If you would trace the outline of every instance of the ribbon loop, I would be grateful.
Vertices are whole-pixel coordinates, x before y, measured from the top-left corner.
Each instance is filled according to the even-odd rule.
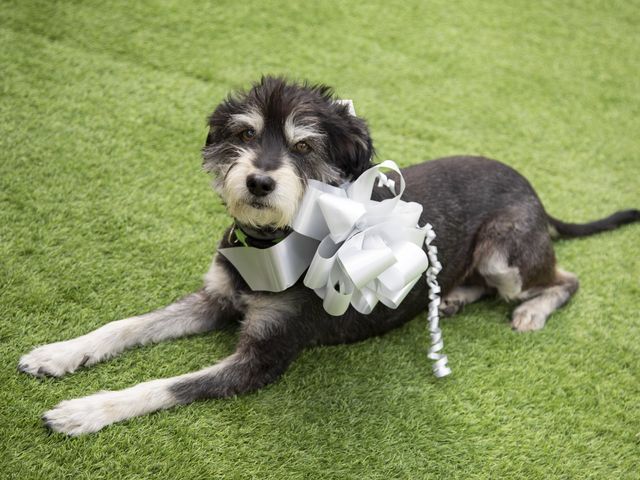
[[[421,247],[425,240],[427,231],[417,226],[423,207],[417,203],[401,201],[400,197],[405,190],[405,183],[398,166],[392,161],[385,161],[366,171],[354,182],[342,190],[347,193],[335,195],[323,188],[321,193],[311,191],[303,202],[298,216],[304,220],[319,211],[328,231],[310,264],[304,283],[308,287],[316,289],[323,288],[325,311],[338,316],[346,311],[345,300],[349,295],[351,304],[356,310],[370,312],[379,301],[391,308],[396,308],[408,293],[429,265],[429,259]],[[371,200],[376,181],[391,189],[395,196],[381,201]],[[399,188],[395,192],[397,184],[383,174],[382,169],[396,172],[400,179]],[[295,230],[305,235],[305,222],[295,221]],[[308,233],[324,231],[316,225]],[[315,190],[316,184],[310,184],[308,189]],[[339,278],[345,279],[341,284],[335,281]]]

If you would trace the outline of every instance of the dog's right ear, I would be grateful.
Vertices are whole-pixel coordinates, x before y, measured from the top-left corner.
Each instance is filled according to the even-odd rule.
[[[204,148],[216,142],[219,142],[229,134],[227,126],[232,114],[240,111],[244,93],[240,92],[234,92],[224,99],[207,118],[208,132],[205,142]]]

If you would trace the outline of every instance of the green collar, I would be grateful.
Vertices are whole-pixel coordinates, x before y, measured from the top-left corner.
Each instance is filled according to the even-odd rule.
[[[236,225],[235,225],[232,231],[232,232],[235,236],[236,240],[244,246],[248,246],[246,241],[247,237],[245,233]]]
[[[235,222],[230,232],[229,239],[230,243],[239,243],[243,246],[247,247],[262,248],[266,248],[275,245],[284,239],[286,235],[277,238],[269,239],[256,238],[249,235]],[[235,237],[236,242],[234,242],[233,237]]]

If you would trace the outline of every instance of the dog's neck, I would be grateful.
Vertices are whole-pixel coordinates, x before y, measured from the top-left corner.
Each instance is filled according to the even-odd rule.
[[[234,233],[239,242],[255,248],[267,248],[272,246],[284,238],[291,232],[291,228],[275,228],[269,227],[257,228],[248,226],[241,223],[236,220],[235,222]]]

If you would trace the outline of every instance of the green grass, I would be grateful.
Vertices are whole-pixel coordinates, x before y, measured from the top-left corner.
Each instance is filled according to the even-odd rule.
[[[227,331],[133,350],[112,361],[58,380],[38,380],[16,373],[17,359],[33,346],[76,336],[112,320],[156,308],[198,288],[219,236],[229,221],[200,167],[199,151],[205,136],[204,118],[231,87],[244,86],[266,72],[333,84],[341,96],[354,99],[358,114],[368,118],[380,156],[404,165],[454,153],[485,154],[515,166],[531,180],[551,213],[566,220],[584,221],[640,204],[640,3],[636,1],[380,1],[350,6],[348,2],[222,1],[209,4],[179,1],[101,2],[2,1],[0,9],[0,478],[257,478],[637,478],[640,443],[639,226],[556,246],[561,265],[581,277],[582,291],[538,333],[519,336],[508,328],[509,306],[490,300],[470,307],[442,327],[454,375],[444,380],[433,379],[425,354],[428,340],[424,315],[388,335],[355,345],[317,348],[305,352],[279,382],[259,392],[231,400],[202,402],[116,424],[97,434],[74,439],[44,431],[38,416],[61,400],[205,367],[233,351],[235,335]]]

